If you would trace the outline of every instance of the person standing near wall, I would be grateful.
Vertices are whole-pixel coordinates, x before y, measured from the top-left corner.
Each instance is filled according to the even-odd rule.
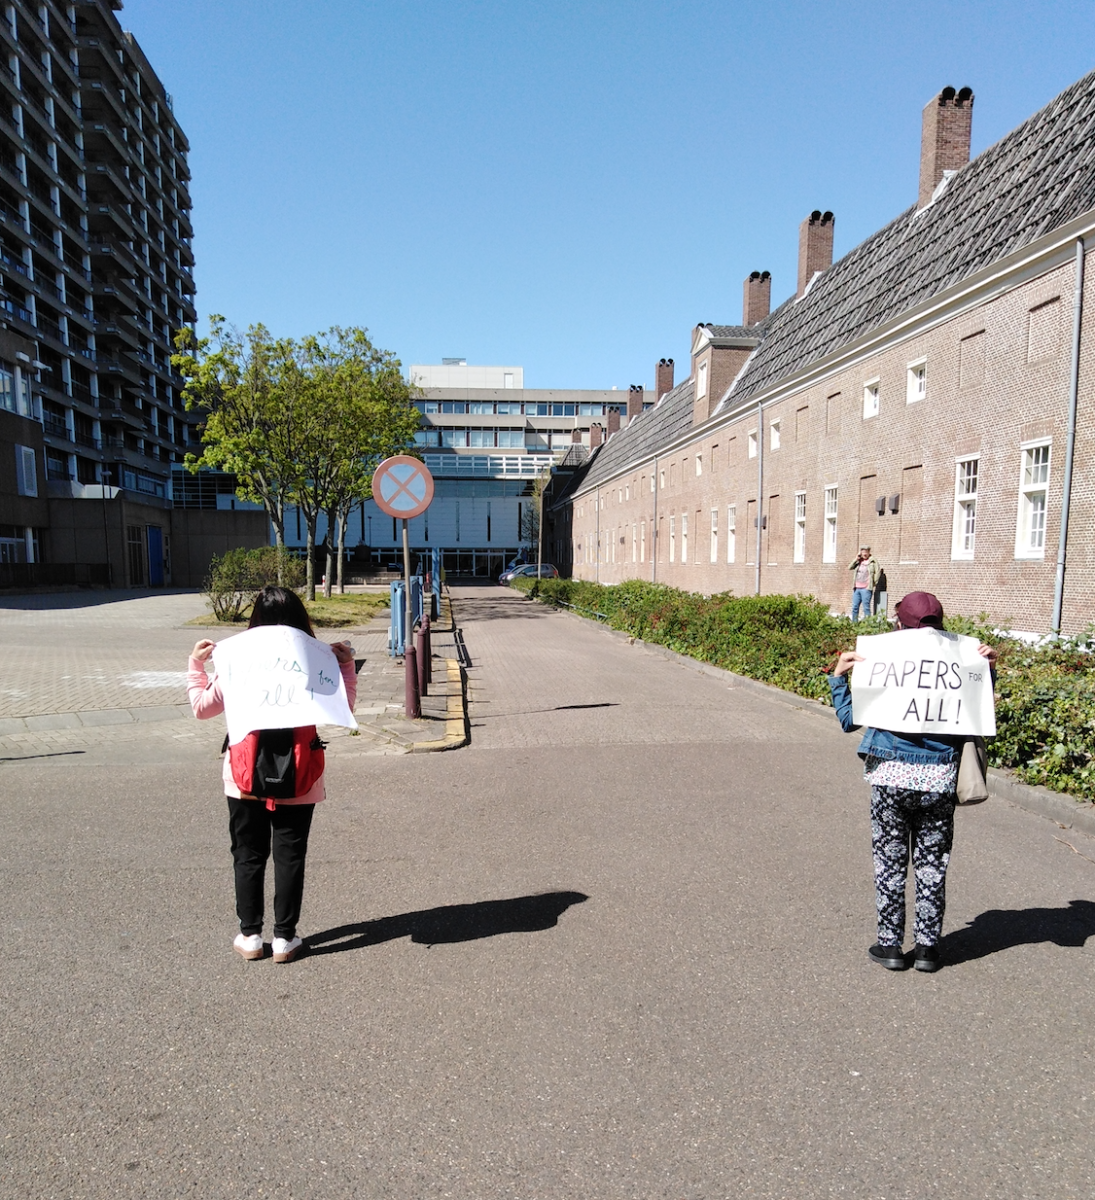
[[[904,953],[906,880],[911,851],[916,886],[914,968],[925,973],[935,971],[940,964],[938,947],[945,909],[945,882],[952,847],[959,763],[964,737],[902,733],[867,727],[857,752],[864,763],[864,778],[871,786],[872,847],[875,870],[878,942],[867,950],[871,961],[889,970],[904,970],[909,964]],[[929,592],[912,592],[895,606],[899,629],[942,628],[944,615],[940,600]],[[829,679],[834,709],[845,733],[859,729],[853,720],[853,707],[848,674],[864,657],[852,650],[841,653]],[[995,680],[996,649],[981,643],[977,652],[988,661]]]
[[[861,546],[857,557],[849,566],[849,570],[853,572],[853,591],[851,617],[853,622],[858,622],[861,608],[864,616],[870,616],[872,612],[872,604],[880,573],[879,564],[872,554],[869,546]]]

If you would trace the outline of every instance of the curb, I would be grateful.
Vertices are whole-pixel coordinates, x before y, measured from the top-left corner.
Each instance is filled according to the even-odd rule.
[[[113,709],[94,709],[74,712],[37,714],[25,717],[0,718],[0,737],[29,732],[36,733],[99,727],[144,722],[154,722],[193,717],[189,704]]]
[[[444,738],[410,743],[409,750],[413,753],[439,752],[461,748],[469,743],[467,724],[465,699],[466,695],[466,673],[456,659],[445,659],[448,689],[446,723],[446,732]]]
[[[987,782],[991,795],[1052,821],[1062,828],[1071,829],[1095,837],[1095,803],[1016,780],[1005,771],[997,768],[989,768]],[[730,682],[733,687],[753,691],[791,707],[833,720],[833,709],[816,701],[692,658],[660,645],[646,642],[623,631],[611,629],[580,615],[548,605],[561,615],[599,626],[612,636],[647,652],[677,663],[691,670]]]

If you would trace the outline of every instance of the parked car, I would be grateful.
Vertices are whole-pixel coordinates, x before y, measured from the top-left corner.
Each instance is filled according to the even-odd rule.
[[[505,571],[499,576],[499,584],[505,586],[512,582],[517,577],[524,576],[537,577],[538,568],[536,563],[528,563],[516,566]],[[558,578],[559,574],[557,570],[552,564],[542,563],[539,567],[539,578]]]

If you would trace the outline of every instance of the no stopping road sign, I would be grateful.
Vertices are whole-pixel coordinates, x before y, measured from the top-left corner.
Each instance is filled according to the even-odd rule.
[[[406,455],[397,455],[384,460],[375,470],[372,483],[373,498],[380,510],[392,517],[409,519],[422,515],[431,504],[434,494],[434,482],[431,474],[422,461]]]

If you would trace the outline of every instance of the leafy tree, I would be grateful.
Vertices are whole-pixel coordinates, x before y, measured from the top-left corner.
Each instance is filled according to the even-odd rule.
[[[210,336],[199,340],[191,328],[180,329],[175,338],[177,352],[171,362],[185,378],[184,401],[188,409],[198,408],[206,415],[202,426],[203,452],[199,455],[187,454],[185,463],[193,473],[203,468],[219,469],[235,475],[237,482],[236,496],[243,500],[263,503],[274,529],[277,547],[284,548],[285,507],[292,500],[301,420],[298,390],[286,386],[293,358],[291,342],[274,340],[263,325],[251,325],[244,335],[227,325],[224,317],[210,316]]]
[[[301,357],[313,390],[312,404],[322,414],[323,430],[328,442],[326,470],[317,473],[315,483],[326,489],[323,507],[328,519],[325,595],[330,596],[336,568],[338,588],[343,591],[342,579],[346,522],[354,506],[371,496],[371,476],[378,462],[391,455],[411,451],[420,416],[411,401],[415,390],[402,377],[399,360],[389,352],[374,348],[364,329],[334,327],[323,334],[304,339]],[[318,486],[308,502],[319,501]]]

